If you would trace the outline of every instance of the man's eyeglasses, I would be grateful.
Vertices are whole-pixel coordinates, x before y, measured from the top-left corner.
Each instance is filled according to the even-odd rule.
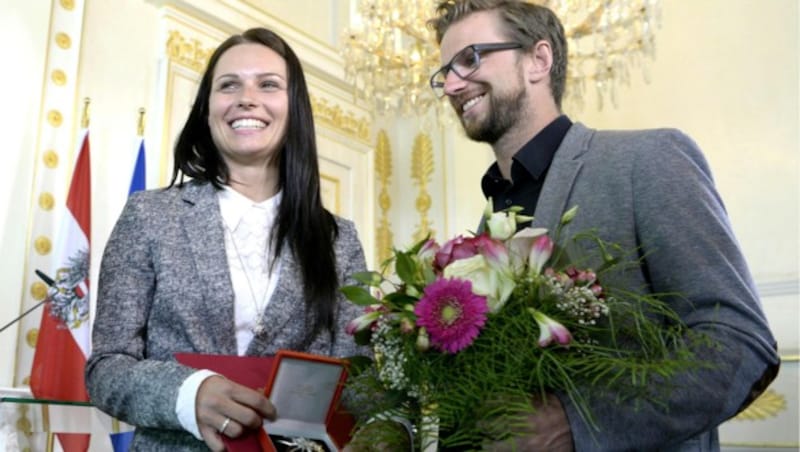
[[[441,97],[445,94],[443,88],[448,72],[451,71],[460,78],[465,80],[480,67],[481,59],[482,55],[493,51],[508,50],[522,48],[522,44],[506,42],[508,43],[491,43],[473,44],[466,47],[459,52],[451,59],[449,63],[443,66],[430,77],[430,85],[437,97]]]

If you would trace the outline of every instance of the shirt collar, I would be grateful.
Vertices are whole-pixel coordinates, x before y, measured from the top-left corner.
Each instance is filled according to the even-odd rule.
[[[217,191],[221,215],[226,226],[232,231],[236,230],[243,217],[253,208],[270,212],[274,212],[280,202],[282,191],[280,191],[272,197],[262,202],[255,202],[228,186],[224,186],[222,190]]]
[[[537,179],[541,178],[546,172],[556,152],[572,123],[566,115],[561,115],[549,124],[537,134],[515,154],[514,159],[520,164],[533,176]]]
[[[513,157],[512,170],[512,179],[522,170],[528,173],[534,180],[540,180],[546,173],[556,152],[567,132],[572,125],[572,121],[565,115],[561,115],[551,122],[522,147]],[[503,179],[496,162],[491,165],[482,178],[482,186],[485,197],[491,196],[498,185]]]

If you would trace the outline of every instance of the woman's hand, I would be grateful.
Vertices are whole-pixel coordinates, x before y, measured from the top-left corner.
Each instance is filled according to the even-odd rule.
[[[261,428],[264,419],[275,420],[276,416],[276,409],[268,399],[261,393],[220,376],[213,376],[206,379],[200,386],[197,393],[195,404],[198,429],[206,444],[212,451],[221,452],[225,450],[221,435],[235,438],[241,435],[247,430]]]

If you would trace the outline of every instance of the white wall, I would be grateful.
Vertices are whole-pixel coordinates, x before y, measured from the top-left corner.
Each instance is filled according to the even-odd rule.
[[[137,125],[139,108],[147,109],[145,134],[149,137],[158,136],[159,124],[152,108],[155,104],[158,60],[155,56],[164,44],[159,37],[157,8],[138,0],[106,1],[87,0],[84,18],[84,28],[78,84],[79,99],[91,98],[92,209],[92,241],[91,258],[93,271],[91,281],[95,282],[104,245],[128,195],[131,173],[138,148]],[[147,141],[148,186],[153,187],[160,169],[156,139]]]
[[[763,297],[766,309],[778,333],[780,346],[785,354],[798,354],[798,290],[800,254],[800,107],[798,5],[797,0],[700,0],[689,2],[682,0],[664,0],[662,4],[663,21],[656,38],[657,59],[649,65],[652,80],[648,85],[638,71],[632,70],[632,85],[619,91],[619,107],[597,111],[593,91],[584,110],[568,114],[596,128],[630,128],[675,127],[682,129],[696,140],[708,159],[733,226]]]
[[[20,314],[20,299],[24,290],[22,286],[30,208],[32,201],[32,190],[36,132],[40,109],[48,28],[50,16],[50,0],[33,0],[22,2],[14,0],[0,0],[0,42],[4,43],[2,54],[6,64],[0,72],[0,86],[4,87],[3,101],[4,107],[0,112],[0,134],[3,138],[3,162],[0,180],[0,227],[2,234],[0,241],[0,286],[4,289],[0,301],[0,328]],[[15,352],[19,330],[16,325],[0,333],[0,386],[10,386],[13,377]],[[34,317],[38,318],[38,313],[32,313]]]

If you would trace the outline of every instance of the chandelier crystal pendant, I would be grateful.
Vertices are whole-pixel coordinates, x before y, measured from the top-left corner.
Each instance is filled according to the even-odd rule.
[[[605,97],[617,108],[617,87],[630,84],[630,68],[637,68],[641,71],[645,81],[650,82],[647,61],[655,59],[655,29],[660,26],[660,0],[549,0],[537,2],[552,9],[563,22],[568,42],[568,71],[566,84],[565,101],[581,109],[591,88],[595,89],[597,109],[603,109]]]
[[[434,32],[427,27],[427,21],[434,16],[438,0],[356,0],[356,9],[351,16],[351,27],[344,32],[342,53],[346,79],[353,84],[356,96],[372,104],[376,114],[398,113],[403,116],[421,115],[433,108],[440,114],[445,105],[433,93],[428,84],[430,75],[441,65]],[[650,81],[646,63],[655,57],[655,31],[660,21],[660,0],[533,0],[552,9],[562,21],[568,41],[569,57],[565,102],[581,110],[590,89],[595,89],[598,108],[602,109],[607,97],[617,107],[617,86],[630,84],[630,68],[640,68],[646,81]]]
[[[433,31],[427,27],[426,22],[435,12],[436,0],[357,0],[357,10],[353,15],[351,26],[345,33],[343,54],[346,79],[353,83],[358,97],[373,103],[375,112],[382,115],[393,111],[406,116],[415,113],[423,113],[439,102],[428,85],[429,76],[439,64],[439,54]]]

